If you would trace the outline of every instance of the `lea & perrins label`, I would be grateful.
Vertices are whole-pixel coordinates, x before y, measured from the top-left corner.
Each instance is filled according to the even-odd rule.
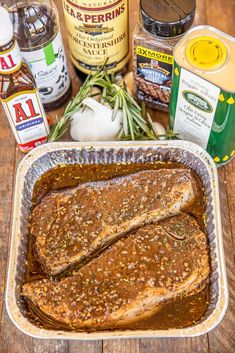
[[[210,26],[198,26],[189,31],[186,35],[176,46],[174,52],[174,70],[170,109],[170,124],[175,133],[179,134],[179,138],[191,141],[206,149],[218,165],[226,164],[235,154],[235,86],[234,73],[235,51],[235,38],[232,37]]]
[[[106,67],[109,73],[119,71],[125,66],[129,59],[129,45],[128,14],[128,0],[92,0],[88,1],[82,0],[63,0],[63,4],[71,59],[76,68],[87,74],[94,72],[108,59]]]
[[[8,11],[4,8],[0,6],[0,16],[3,22],[0,34],[0,96],[2,104],[19,147],[22,152],[27,152],[38,145],[45,142],[49,133],[49,128],[45,114],[32,73],[27,65],[22,59],[18,44],[13,37],[13,28]]]

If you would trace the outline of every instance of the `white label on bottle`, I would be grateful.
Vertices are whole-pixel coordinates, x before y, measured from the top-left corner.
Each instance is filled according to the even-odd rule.
[[[44,110],[40,101],[39,95],[37,90],[30,90],[14,94],[6,99],[2,100],[3,107],[7,116],[12,129],[18,144],[26,144],[39,139],[45,137],[49,134],[49,129],[47,121]]]
[[[29,51],[22,51],[22,55],[29,65],[33,73],[37,86],[39,89],[40,97],[43,104],[51,103],[62,97],[66,92],[70,85],[70,80],[67,69],[67,63],[63,45],[61,35],[59,31],[54,40],[49,44],[45,47],[37,50]]]
[[[192,73],[184,69],[181,69],[180,83],[179,87],[178,98],[175,116],[174,128],[174,132],[179,134],[179,138],[187,140],[196,143],[206,150],[217,106],[220,93],[220,89],[216,86]]]
[[[4,74],[7,74],[8,75],[13,73],[19,69],[22,63],[22,57],[20,52],[19,47],[16,41],[14,41],[14,43],[11,48],[3,52],[0,52],[0,74],[6,75]]]

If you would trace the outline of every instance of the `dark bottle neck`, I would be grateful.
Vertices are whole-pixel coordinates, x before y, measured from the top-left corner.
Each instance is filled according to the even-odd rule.
[[[59,27],[56,14],[53,8],[48,6],[48,3],[43,4],[41,3],[34,3],[26,2],[22,4],[20,3],[15,5],[10,8],[10,13],[16,37],[21,50],[26,51],[34,50],[45,47],[55,37],[59,30]]]

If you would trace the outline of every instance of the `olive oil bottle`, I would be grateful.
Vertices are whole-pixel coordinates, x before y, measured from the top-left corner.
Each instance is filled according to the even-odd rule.
[[[71,59],[76,69],[85,74],[94,73],[97,69],[107,61],[106,67],[109,73],[114,73],[122,70],[128,62],[130,53],[129,46],[129,39],[128,0],[63,0],[63,4]]]
[[[71,83],[67,68],[67,64],[60,30],[58,14],[55,4],[50,0],[7,0],[6,3],[11,14],[15,35],[20,47],[21,52],[24,59],[29,64],[32,71],[39,90],[40,97],[45,109],[48,110],[54,109],[63,104],[69,97],[71,93]]]

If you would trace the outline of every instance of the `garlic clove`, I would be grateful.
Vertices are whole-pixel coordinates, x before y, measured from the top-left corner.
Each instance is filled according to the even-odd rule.
[[[153,122],[155,133],[158,135],[164,135],[166,134],[166,130],[163,125],[158,122]],[[159,136],[159,140],[166,140],[166,137],[162,137],[164,136],[160,137]]]

